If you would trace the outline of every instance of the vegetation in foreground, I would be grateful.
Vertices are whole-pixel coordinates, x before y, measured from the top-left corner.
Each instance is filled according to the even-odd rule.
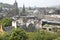
[[[9,34],[5,32],[0,33],[0,40],[60,40],[60,33],[53,33],[41,30],[40,31],[38,30],[34,32],[26,32],[21,28],[15,28],[17,29],[13,29],[11,33]]]

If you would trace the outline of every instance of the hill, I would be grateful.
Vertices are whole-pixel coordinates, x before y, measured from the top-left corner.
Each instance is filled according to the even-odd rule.
[[[2,3],[0,3],[0,7],[7,8],[14,8],[14,6],[10,4]]]

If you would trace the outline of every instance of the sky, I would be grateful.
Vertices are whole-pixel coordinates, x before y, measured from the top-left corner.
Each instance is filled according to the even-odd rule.
[[[49,6],[47,7],[52,6],[60,5],[60,0],[16,0],[18,4],[19,7],[22,7],[23,5],[23,3],[26,7],[30,7],[28,6],[33,7],[45,7]],[[16,1],[14,0],[0,0],[0,2],[11,4],[12,4]]]

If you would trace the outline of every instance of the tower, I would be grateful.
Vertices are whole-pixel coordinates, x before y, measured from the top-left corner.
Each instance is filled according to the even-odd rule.
[[[19,7],[18,6],[18,4],[16,0],[15,0],[14,7],[15,8]]]
[[[0,5],[1,3],[0,8],[0,12],[4,11],[3,10],[3,6],[1,2]]]
[[[25,5],[23,3],[23,13],[25,13]]]
[[[18,4],[16,0],[15,1],[14,6],[15,14],[13,15],[19,15],[19,13]]]
[[[25,7],[24,3],[23,6],[21,16],[26,16]]]

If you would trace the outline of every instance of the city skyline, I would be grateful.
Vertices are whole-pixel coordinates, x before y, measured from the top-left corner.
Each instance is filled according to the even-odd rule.
[[[30,7],[28,6],[33,7],[46,7],[53,6],[60,5],[60,0],[16,0],[18,4],[19,7],[22,7],[23,5],[23,3],[26,7]],[[16,1],[14,0],[8,0],[10,1],[6,0],[0,0],[0,2],[5,3],[11,4],[14,5],[12,4]]]

